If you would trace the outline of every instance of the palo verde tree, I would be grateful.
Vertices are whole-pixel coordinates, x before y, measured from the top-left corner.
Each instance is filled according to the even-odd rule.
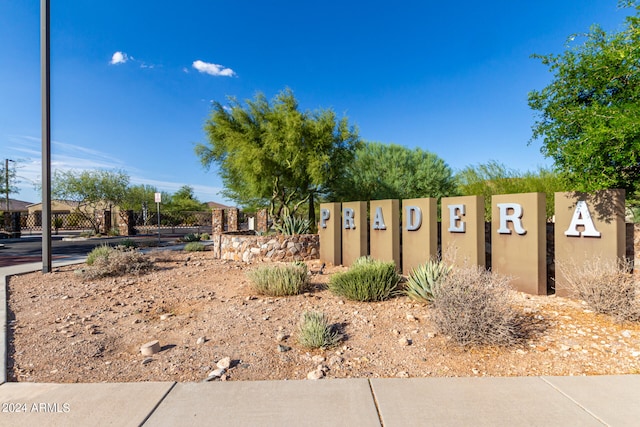
[[[619,5],[635,8],[637,14],[626,17],[626,26],[620,32],[607,34],[600,26],[593,26],[586,35],[569,39],[584,37],[584,41],[557,55],[535,55],[553,74],[553,79],[547,87],[529,93],[529,106],[537,112],[531,141],[542,139],[541,153],[554,160],[557,171],[569,188],[579,191],[591,191],[613,188],[624,188],[629,196],[636,194],[640,188],[640,7],[636,1],[622,1]]]
[[[78,172],[69,170],[70,171],[55,171],[52,181],[51,190],[52,196],[59,199],[76,202],[78,211],[84,214],[91,223],[95,233],[99,232],[99,225],[95,213],[101,209],[109,209],[113,206],[119,206],[125,198],[127,187],[129,183],[129,176],[121,171],[87,170]]]
[[[507,167],[503,164],[495,161],[491,161],[487,163],[467,167],[457,173],[456,178],[460,195],[476,195],[483,196],[485,207],[485,221],[491,221],[491,197],[494,195],[538,192],[546,194],[546,214],[549,219],[554,213],[554,193],[563,190],[562,182],[556,173],[546,168],[540,168],[534,172],[521,172]]]
[[[254,100],[248,100],[244,106],[234,99],[229,99],[229,107],[218,102],[214,103],[212,113],[205,126],[209,143],[197,145],[195,151],[204,166],[217,165],[225,187],[223,194],[245,208],[253,209],[268,207],[271,216],[276,224],[280,224],[284,218],[295,215],[306,203],[311,224],[315,223],[315,199],[327,193],[340,179],[346,166],[353,160],[355,150],[360,143],[357,130],[348,124],[347,118],[338,119],[332,110],[301,111],[292,91],[288,89],[278,94],[270,103],[263,94],[258,94]]]
[[[440,198],[446,196],[454,195],[456,191],[456,183],[451,169],[443,160],[433,153],[417,148],[413,150],[400,145],[375,142],[367,142],[357,149],[355,160],[346,166],[344,178],[334,190],[332,198],[343,201],[364,200],[401,199],[429,197]]]

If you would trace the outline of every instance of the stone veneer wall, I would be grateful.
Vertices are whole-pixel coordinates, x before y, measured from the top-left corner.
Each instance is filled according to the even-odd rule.
[[[212,237],[214,258],[247,262],[272,261],[283,261],[288,262],[300,260],[308,260],[319,259],[319,235],[302,235],[286,236],[282,235],[268,236],[253,236],[226,234],[217,234]]]

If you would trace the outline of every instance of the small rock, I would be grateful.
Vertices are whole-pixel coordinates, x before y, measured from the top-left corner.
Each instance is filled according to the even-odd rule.
[[[291,350],[291,347],[285,345],[279,344],[277,347],[278,352],[286,352]]]
[[[438,335],[434,332],[429,332],[426,334],[426,338],[431,339],[436,337]]]
[[[316,370],[309,372],[307,376],[307,379],[312,380],[318,380],[324,377],[325,373],[321,370],[316,369]]]
[[[318,364],[323,362],[326,360],[324,356],[320,355],[314,355],[312,358],[313,363],[314,363]]]
[[[406,319],[409,321],[416,321],[416,320],[415,316],[411,315],[413,314],[407,313],[406,315]]]
[[[630,331],[629,330],[625,330],[621,332],[621,335],[626,338],[631,338],[631,336],[632,336]]]
[[[277,332],[276,339],[279,343],[280,342],[284,341],[287,337],[286,333],[280,332],[278,334]]]
[[[205,343],[207,341],[206,338],[207,337],[202,336],[198,338],[196,342],[197,345],[201,345]]]
[[[399,371],[395,376],[398,378],[409,378],[409,376],[408,372],[404,371]]]
[[[142,345],[140,350],[142,355],[149,356],[158,353],[161,349],[160,345],[158,340],[154,340],[149,342]]]
[[[225,369],[223,369],[219,368],[212,371],[209,374],[205,380],[206,381],[210,381],[214,379],[219,378],[225,373]]]
[[[229,369],[230,365],[231,365],[231,361],[230,357],[226,357],[224,358],[219,360],[216,364],[216,365],[218,368],[224,370],[222,371]]]
[[[165,313],[160,316],[160,320],[166,320],[173,316],[173,314],[169,313]]]
[[[403,337],[398,340],[400,341],[398,341],[401,346],[408,346],[412,344],[412,340],[411,339],[406,337]]]
[[[338,365],[342,363],[344,359],[341,357],[337,355],[333,356],[329,359],[329,364],[332,365]]]
[[[479,370],[476,368],[472,368],[472,372],[474,375],[478,375],[479,374]]]
[[[151,363],[154,359],[150,357],[145,358],[142,362],[141,361],[142,365],[145,365]]]

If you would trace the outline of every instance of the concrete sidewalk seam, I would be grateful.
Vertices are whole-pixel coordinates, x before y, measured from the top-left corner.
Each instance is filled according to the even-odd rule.
[[[589,415],[601,423],[605,426],[609,425],[602,419],[582,405],[577,401],[569,395],[553,384],[545,379],[544,377],[537,377],[548,385],[564,396],[573,403]]]
[[[382,417],[381,411],[380,410],[379,403],[372,385],[371,380],[369,377],[367,380],[376,411],[381,427],[384,427],[384,423]]]
[[[173,382],[172,386],[170,387],[148,414],[139,425],[139,427],[142,427],[149,419],[153,414],[175,387],[177,383],[178,382]]]

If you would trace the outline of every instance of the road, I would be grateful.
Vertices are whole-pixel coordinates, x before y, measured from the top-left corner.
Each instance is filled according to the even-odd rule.
[[[157,236],[149,235],[144,236],[122,237],[106,237],[83,239],[63,240],[63,237],[68,237],[70,236],[52,236],[52,258],[58,259],[70,256],[85,256],[94,248],[103,244],[116,245],[123,240],[128,239],[139,241],[143,240],[157,242]],[[18,239],[6,239],[0,240],[0,244],[3,245],[0,249],[0,267],[32,262],[39,262],[42,258],[42,241],[40,236],[29,236]],[[175,235],[161,235],[161,243],[167,243],[175,241],[179,236]]]

